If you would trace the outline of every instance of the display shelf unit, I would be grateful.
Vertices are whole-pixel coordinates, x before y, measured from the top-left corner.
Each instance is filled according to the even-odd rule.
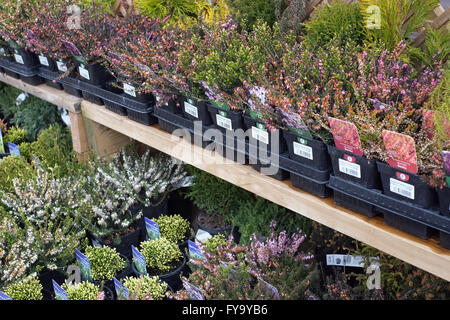
[[[158,125],[146,126],[114,113],[105,108],[87,101],[74,98],[45,85],[33,87],[22,83],[18,80],[0,74],[0,80],[52,103],[60,105],[76,116],[72,121],[72,137],[84,146],[75,150],[83,154],[89,150],[99,153],[111,154],[119,150],[133,139],[174,157],[280,205],[353,238],[376,248],[444,279],[450,282],[450,251],[439,246],[436,237],[425,241],[419,238],[385,225],[381,217],[369,218],[333,204],[333,198],[323,199],[294,188],[289,181],[279,181],[255,171],[250,165],[242,165],[228,160],[212,151],[208,151],[181,138],[160,130]],[[70,110],[71,102],[74,109]]]

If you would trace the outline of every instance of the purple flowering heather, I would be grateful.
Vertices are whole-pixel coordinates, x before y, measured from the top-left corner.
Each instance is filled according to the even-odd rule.
[[[444,168],[446,172],[446,174],[450,176],[450,151],[443,151],[442,153],[444,165]]]

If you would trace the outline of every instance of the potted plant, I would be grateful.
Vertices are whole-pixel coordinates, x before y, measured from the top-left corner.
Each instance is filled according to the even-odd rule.
[[[98,286],[93,283],[87,281],[83,281],[76,284],[68,284],[65,282],[61,285],[62,289],[66,291],[69,300],[114,300],[111,292],[109,288],[104,287],[102,291]]]
[[[115,297],[114,292],[115,292],[114,287],[113,278],[120,279],[124,278],[130,274],[131,268],[129,259],[125,256],[118,253],[114,248],[104,247],[96,247],[88,246],[85,250],[85,256],[89,259],[91,279],[82,279],[92,281],[96,285],[102,288],[108,288],[110,292],[113,291],[113,297]]]
[[[9,296],[14,300],[42,300],[43,296],[42,292],[43,288],[41,284],[38,279],[34,278],[7,285],[3,290],[4,294],[5,293]]]
[[[128,277],[123,280],[123,285],[127,288],[129,293],[128,300],[160,300],[164,299],[165,295],[168,290],[168,286],[166,282],[161,281],[157,276],[151,277],[147,275],[142,275],[138,278],[134,277]]]
[[[185,248],[187,248],[187,241],[193,239],[193,230],[191,229],[190,222],[179,215],[175,214],[176,215],[162,215],[157,218],[152,218],[152,221],[158,223],[159,228],[161,237],[165,238],[173,242],[177,243],[183,253]]]
[[[184,269],[186,262],[186,257],[185,257],[176,243],[164,238],[160,238],[158,239],[145,241],[140,243],[141,252],[145,259],[146,269],[146,273],[151,276],[157,276],[162,280],[166,282],[175,290],[179,289],[181,284],[180,281],[180,276]],[[142,273],[138,271],[133,263],[133,272],[139,277]]]

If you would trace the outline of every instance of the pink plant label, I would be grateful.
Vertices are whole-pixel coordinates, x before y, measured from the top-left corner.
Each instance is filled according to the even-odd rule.
[[[329,117],[328,120],[330,124],[336,147],[339,149],[350,152],[361,157],[363,154],[360,139],[356,126],[353,123]]]
[[[382,134],[385,148],[389,156],[388,160],[388,164],[394,167],[416,174],[418,173],[417,158],[414,139],[409,136],[395,132],[386,130],[383,130]]]

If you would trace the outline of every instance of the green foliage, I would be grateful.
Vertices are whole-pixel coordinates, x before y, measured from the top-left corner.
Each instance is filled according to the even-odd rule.
[[[69,300],[98,300],[100,289],[96,285],[88,281],[84,281],[76,284],[69,284],[69,285],[64,282],[61,287],[66,291]]]
[[[227,241],[227,240],[224,234],[218,234],[206,240],[206,241],[204,244],[208,250],[210,252],[216,254],[218,253],[218,249],[219,247],[223,247],[226,245]]]
[[[270,26],[274,25],[275,19],[275,4],[273,0],[227,0],[228,5],[234,19],[240,27],[248,31],[251,31],[258,20],[261,20],[265,22]]]
[[[12,126],[14,127],[10,127],[4,137],[4,142],[6,143],[10,142],[15,144],[18,145],[26,141],[26,138],[27,134],[26,130],[20,128],[16,126]]]
[[[145,258],[146,264],[147,269],[156,269],[156,271],[165,272],[169,271],[174,268],[177,264],[183,257],[182,253],[177,244],[168,240],[164,238],[161,238],[156,240],[151,240],[145,241],[141,243],[141,252]]]
[[[151,17],[157,17],[161,19],[165,18],[170,15],[170,19],[177,23],[188,23],[193,20],[195,20],[199,17],[200,11],[199,3],[197,1],[187,0],[135,0],[134,2],[137,8],[144,14]]]
[[[216,177],[208,173],[192,167],[188,167],[189,173],[194,176],[192,183],[192,185],[187,193],[186,197],[191,200],[200,209],[211,215],[221,215],[225,222],[231,222],[232,216],[239,208],[242,202],[247,201],[253,198],[252,194],[245,190]]]
[[[413,47],[409,48],[409,53],[412,58],[417,60],[422,63],[427,67],[432,68],[439,62],[445,62],[447,59],[450,52],[450,34],[445,30],[435,30],[429,27],[428,26],[425,39],[422,49]]]
[[[42,291],[43,287],[38,279],[35,278],[7,286],[3,291],[14,300],[42,300],[43,298]]]
[[[190,227],[189,221],[181,217],[181,216],[177,214],[175,215],[163,215],[157,218],[152,220],[158,223],[161,236],[171,241],[176,243],[181,242],[187,239],[187,237]]]
[[[280,231],[285,230],[289,233],[296,232],[299,227],[309,229],[309,221],[301,216],[284,208],[262,198],[259,198],[255,201],[249,201],[243,202],[232,219],[233,225],[238,226],[241,234],[240,242],[243,243],[248,244],[253,234],[255,233],[260,236],[268,236],[271,231],[270,223],[273,220],[277,221],[277,230]]]
[[[392,50],[402,40],[407,39],[417,30],[424,25],[425,20],[433,10],[439,3],[439,0],[360,0],[359,4],[361,12],[364,16],[365,24],[371,25],[371,17],[373,14],[369,7],[374,5],[379,7],[381,28],[367,28],[367,37],[373,42],[380,41],[385,44],[388,50]]]
[[[64,124],[60,117],[62,112],[58,110],[57,107],[45,101],[30,95],[22,103],[17,106],[16,101],[17,96],[21,93],[21,91],[9,86],[0,87],[0,112],[4,114],[10,125],[14,125],[27,130],[27,141],[34,141],[41,131],[53,124]]]
[[[96,281],[99,280],[111,280],[121,271],[125,268],[127,264],[125,260],[118,253],[115,248],[111,248],[106,246],[102,247],[96,247],[88,246],[85,251],[86,256],[90,262],[92,279]]]
[[[29,163],[28,163],[24,157],[9,156],[0,160],[0,190],[8,193],[13,191],[13,180],[17,178],[22,182],[25,182],[35,177],[36,175],[36,171],[34,167]]]
[[[165,294],[168,288],[168,285],[157,277],[151,277],[147,275],[142,275],[138,278],[132,277],[128,277],[124,279],[123,284],[127,287],[129,294],[129,300],[162,300],[165,296]]]
[[[365,39],[365,30],[363,26],[363,17],[357,4],[347,4],[340,0],[334,0],[329,7],[326,3],[314,11],[314,16],[310,21],[305,24],[307,31],[307,33],[304,40],[307,46],[311,48],[322,47],[329,43],[333,39],[342,45],[349,41],[350,41],[358,45],[361,45]]]
[[[427,104],[428,108],[435,111],[434,117],[435,127],[435,139],[439,148],[445,150],[450,147],[450,87],[450,69],[447,68],[443,73],[442,79],[438,86],[434,89]]]

